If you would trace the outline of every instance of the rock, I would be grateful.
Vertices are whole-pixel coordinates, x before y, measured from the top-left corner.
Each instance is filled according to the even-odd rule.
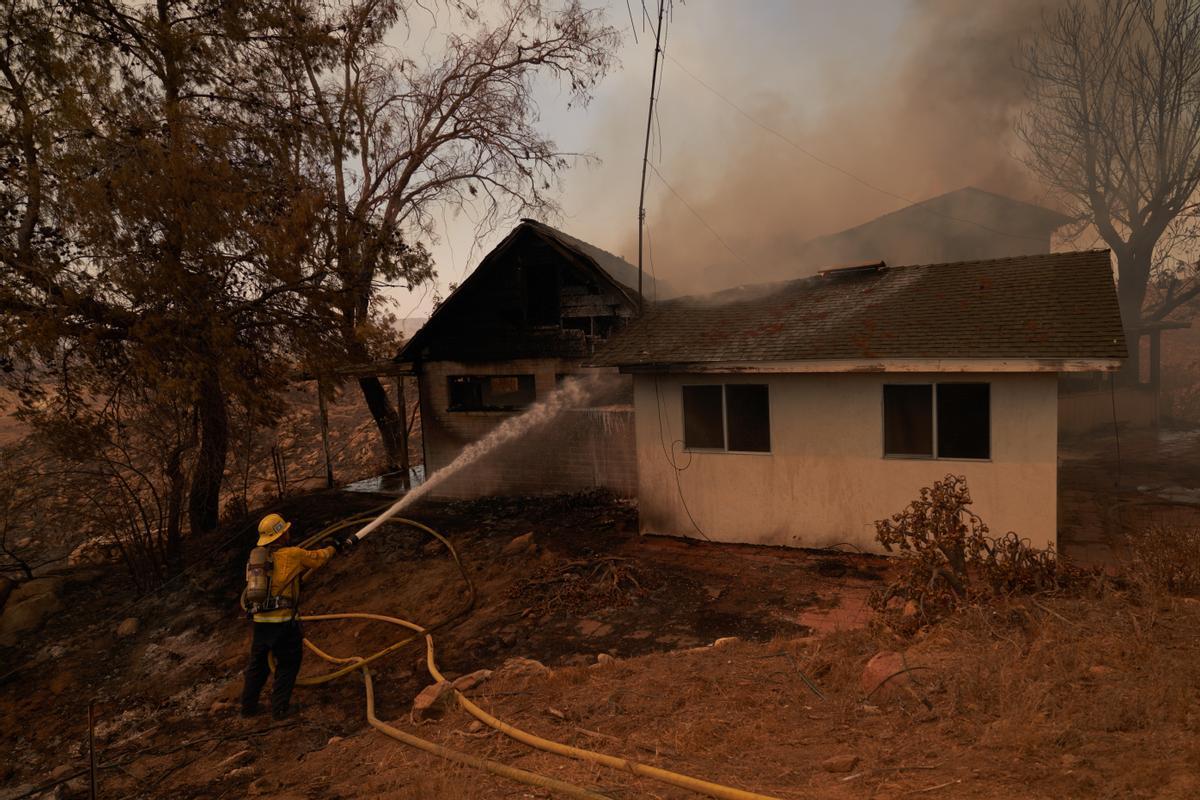
[[[480,721],[476,719],[471,721],[467,726],[466,730],[470,733],[478,733],[484,728],[484,724]]]
[[[502,555],[515,555],[523,553],[533,553],[536,549],[536,544],[533,539],[533,533],[531,532],[515,537],[503,547]]]
[[[67,651],[65,647],[61,645],[54,645],[48,649],[47,654],[49,658],[55,660],[60,659],[65,655]]]
[[[464,692],[469,690],[482,683],[492,675],[492,670],[482,669],[460,677],[452,681],[452,686],[459,691]]]
[[[37,578],[23,582],[14,587],[9,598],[9,603],[20,603],[26,600],[46,595],[57,597],[61,596],[65,583],[63,578],[51,577],[49,578]]]
[[[9,597],[17,585],[15,581],[6,577],[0,577],[0,609],[3,609]]]
[[[126,638],[134,635],[138,632],[139,626],[139,622],[137,618],[133,617],[127,617],[118,626],[115,634],[119,637]]]
[[[719,638],[713,642],[712,646],[715,648],[719,648],[724,647],[739,641],[739,638],[735,636],[728,636]]]
[[[453,684],[446,682],[442,682],[428,685],[414,698],[409,718],[415,723],[438,715],[444,710],[449,698],[453,696]]]
[[[822,768],[826,771],[832,773],[849,773],[856,767],[859,761],[859,757],[851,754],[830,757],[822,762]]]
[[[218,770],[222,772],[227,772],[240,767],[244,767],[253,762],[256,757],[254,752],[249,749],[243,749],[236,752],[232,755],[222,760],[218,765]]]
[[[871,701],[878,702],[892,698],[903,691],[903,687],[911,685],[911,678],[908,672],[902,672],[906,667],[903,655],[894,651],[881,651],[871,658],[866,664],[860,677],[860,689],[865,696],[869,696]]]
[[[609,665],[615,663],[615,658],[609,654],[605,653],[599,653],[596,657],[596,666]]]
[[[16,601],[18,589],[11,596],[0,619],[0,644],[11,646],[17,644],[27,635],[37,630],[49,616],[61,610],[63,604],[55,594],[49,592]]]
[[[538,661],[521,657],[513,657],[506,660],[494,674],[495,678],[506,677],[535,678],[547,678],[553,676],[553,671]]]
[[[214,716],[222,714],[235,707],[235,703],[229,700],[223,699],[217,699],[210,705],[209,714]]]
[[[583,619],[577,624],[577,628],[581,634],[587,637],[602,637],[612,633],[613,629],[612,625],[591,619]]]

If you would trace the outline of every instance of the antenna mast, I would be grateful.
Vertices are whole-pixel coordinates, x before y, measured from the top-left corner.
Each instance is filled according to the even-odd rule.
[[[645,138],[639,198],[638,227],[638,314],[642,313],[644,305],[643,282],[643,243],[645,215],[644,203],[649,149],[655,101],[655,89],[657,85],[657,71],[661,50],[661,35],[665,4],[668,0],[658,0],[657,23],[655,29],[655,44],[649,105]]]

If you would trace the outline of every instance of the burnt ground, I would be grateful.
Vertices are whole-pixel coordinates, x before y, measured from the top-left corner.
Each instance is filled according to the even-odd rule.
[[[904,640],[874,622],[862,599],[885,578],[882,560],[857,555],[724,545],[636,536],[632,507],[599,496],[420,505],[410,515],[443,531],[458,547],[480,595],[471,614],[435,634],[439,663],[450,676],[500,665],[511,656],[533,657],[551,666],[554,674],[530,678],[502,671],[469,693],[504,720],[547,737],[784,798],[1135,798],[1183,800],[1200,796],[1200,601],[1101,581],[1068,595],[1018,599],[973,609]],[[234,605],[254,522],[249,521],[191,545],[192,570],[166,590],[126,608],[130,591],[119,569],[74,576],[61,617],[23,647],[0,652],[0,729],[7,758],[0,760],[0,797],[85,797],[87,706],[96,700],[100,797],[343,799],[353,798],[502,800],[549,797],[547,793],[443,762],[378,734],[366,725],[361,680],[353,675],[297,695],[306,706],[299,718],[276,726],[267,719],[241,720],[234,712],[249,631]],[[461,608],[467,595],[441,545],[394,525],[371,536],[351,558],[336,559],[308,584],[306,611],[377,611],[431,624]],[[457,708],[419,725],[408,718],[413,696],[429,682],[416,649],[405,649],[373,665],[379,718],[441,744],[600,790],[613,799],[695,797],[690,793],[535,751],[479,726]],[[308,623],[308,636],[338,655],[370,653],[395,640],[387,625]],[[324,492],[287,503],[301,536],[378,502],[378,498]],[[861,677],[868,660],[881,650],[898,650],[914,673],[909,689],[879,691]],[[140,622],[135,635],[118,636],[117,623],[131,614]],[[304,673],[323,671],[310,655]],[[741,640],[709,647],[725,635]],[[600,652],[618,657],[597,665]]]
[[[252,536],[252,520],[229,526],[206,541],[191,542],[191,570],[160,592],[137,601],[120,568],[76,572],[64,592],[65,611],[36,638],[0,652],[0,727],[11,759],[0,765],[0,785],[33,789],[69,779],[85,766],[87,703],[96,701],[103,796],[200,798],[243,795],[254,776],[232,763],[214,770],[233,744],[253,747],[253,761],[282,747],[293,763],[324,747],[330,738],[363,733],[361,682],[353,677],[298,694],[308,705],[300,722],[262,736],[268,723],[247,728],[229,705],[237,697],[250,629],[235,605]],[[419,504],[410,514],[453,540],[479,593],[473,611],[437,634],[439,664],[450,677],[520,656],[567,668],[593,663],[600,652],[621,658],[704,646],[723,636],[762,643],[863,624],[865,596],[882,581],[884,560],[862,555],[741,546],[637,536],[634,507],[597,495]],[[430,626],[463,607],[467,593],[443,546],[411,528],[388,525],[365,540],[352,557],[335,560],[306,583],[305,612],[366,611],[396,615]],[[375,672],[380,690],[378,714],[385,719],[403,718],[414,695],[429,682],[416,650],[408,649],[379,662]],[[333,492],[302,496],[277,509],[296,521],[297,540],[335,520],[378,505],[382,498]],[[308,624],[307,635],[332,653],[370,653],[397,638],[390,626],[345,622]],[[55,785],[59,797],[87,796],[78,778]],[[138,619],[138,633],[120,637],[116,627],[126,616]],[[322,671],[320,663],[309,654],[304,674]],[[325,796],[318,780],[309,796]]]

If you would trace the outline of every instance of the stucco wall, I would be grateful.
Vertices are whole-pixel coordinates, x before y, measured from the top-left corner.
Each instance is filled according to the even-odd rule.
[[[438,487],[433,496],[463,498],[508,494],[540,494],[606,488],[621,496],[632,497],[636,491],[636,464],[632,407],[626,406],[566,410],[556,419],[513,442],[501,446]],[[427,475],[449,464],[466,445],[482,438],[503,421],[522,413],[494,411],[449,411],[447,380],[449,375],[534,375],[536,399],[542,400],[557,387],[557,376],[598,371],[580,369],[577,362],[559,359],[526,359],[480,363],[430,362],[423,365],[420,382],[421,412]],[[614,370],[598,370],[613,373],[614,380],[629,382],[629,377],[616,375]]]
[[[902,509],[924,487],[950,473],[966,476],[977,512],[996,534],[1012,530],[1041,547],[1056,540],[1057,383],[1055,373],[954,375],[815,374],[719,376],[713,375],[636,375],[635,401],[641,529],[646,532],[698,537],[679,495],[704,534],[713,540],[812,547],[846,543],[878,552],[873,523]],[[992,459],[988,461],[888,458],[882,456],[882,384],[936,382],[940,379],[991,382]],[[771,454],[682,451],[681,384],[738,382],[770,385]],[[678,478],[664,453],[672,444],[680,472]]]

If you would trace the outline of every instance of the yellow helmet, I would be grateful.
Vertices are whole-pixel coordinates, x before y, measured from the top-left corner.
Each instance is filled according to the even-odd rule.
[[[264,546],[274,541],[287,532],[291,528],[291,523],[287,522],[278,514],[273,514],[266,515],[260,522],[258,528],[259,537],[257,543],[258,546]]]

